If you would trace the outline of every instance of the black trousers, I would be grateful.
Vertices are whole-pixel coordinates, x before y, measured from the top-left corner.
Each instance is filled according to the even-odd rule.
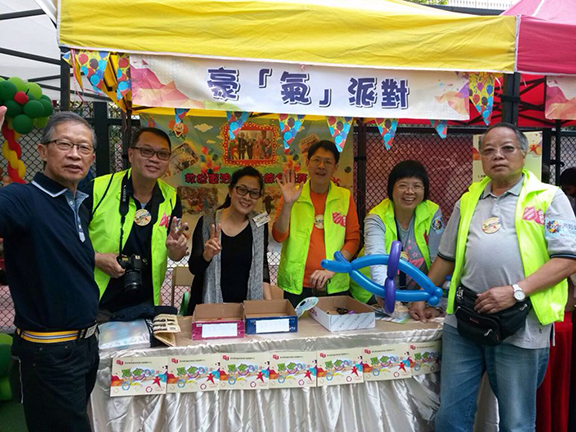
[[[88,401],[95,384],[99,360],[97,336],[93,336],[88,339],[79,339],[74,341],[45,344],[26,341],[16,335],[12,347],[12,353],[19,366],[22,396],[27,427],[30,432],[41,431],[50,431],[91,432],[91,427],[87,412]]]
[[[346,291],[331,294],[327,294],[327,291],[310,288],[303,287],[301,294],[294,294],[284,291],[284,298],[289,300],[294,308],[304,299],[310,297],[340,296],[344,296],[350,294]]]

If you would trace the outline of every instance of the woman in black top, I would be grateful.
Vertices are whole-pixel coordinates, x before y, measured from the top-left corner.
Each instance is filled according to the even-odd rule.
[[[247,299],[271,299],[269,272],[267,257],[268,235],[267,217],[260,216],[254,210],[256,203],[262,195],[264,185],[262,176],[258,170],[248,166],[233,173],[226,202],[213,214],[205,215],[199,219],[194,232],[189,266],[191,273],[195,275],[193,282],[188,314],[192,314],[197,303],[241,302]]]

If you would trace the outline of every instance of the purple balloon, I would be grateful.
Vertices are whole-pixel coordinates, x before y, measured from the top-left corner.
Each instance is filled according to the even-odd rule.
[[[387,273],[388,278],[394,279],[398,272],[398,265],[402,248],[402,243],[396,240],[392,242],[389,255]]]
[[[396,290],[394,278],[387,277],[384,286],[385,290],[385,311],[389,314],[393,313],[395,305]]]

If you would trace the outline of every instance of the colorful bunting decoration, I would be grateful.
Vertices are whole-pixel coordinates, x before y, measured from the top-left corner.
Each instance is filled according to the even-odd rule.
[[[385,149],[388,150],[391,148],[395,135],[398,123],[398,119],[392,119],[374,118],[375,122],[377,126],[384,141]]]
[[[302,125],[305,115],[283,114],[279,114],[280,132],[283,138],[284,146],[285,149],[289,149],[295,137]]]
[[[227,111],[226,113],[229,125],[229,136],[230,140],[234,140],[237,136],[241,129],[244,123],[248,118],[251,114],[248,112],[233,112]]]
[[[83,89],[83,85],[81,77],[81,72],[79,64],[77,60],[77,52],[73,49],[64,53],[63,53],[62,57],[70,66],[72,68],[73,74],[76,80],[81,89]]]
[[[80,69],[84,75],[86,75],[96,93],[104,94],[103,89],[104,84],[103,79],[105,70],[107,66],[109,57],[109,52],[101,51],[94,51],[80,50],[77,55],[76,58],[80,66]]]
[[[342,152],[346,141],[347,136],[349,132],[353,121],[353,117],[338,117],[328,116],[327,120],[331,136],[333,137],[334,141],[339,152]]]
[[[189,110],[190,109],[185,109],[175,108],[175,122],[176,124],[181,123],[183,122],[185,117]]]
[[[116,72],[117,83],[117,87],[116,94],[117,100],[121,100],[131,89],[130,68],[129,59],[129,55],[125,53],[117,53],[118,62]]]
[[[429,120],[432,126],[434,127],[438,134],[442,139],[445,139],[447,135],[447,121],[445,120]]]
[[[494,74],[483,72],[477,73],[469,73],[469,95],[470,99],[483,119],[486,125],[489,125],[493,109],[494,91],[494,81],[495,77]]]

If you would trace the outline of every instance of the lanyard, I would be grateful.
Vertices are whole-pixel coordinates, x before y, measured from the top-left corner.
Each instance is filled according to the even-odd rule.
[[[406,281],[406,277],[405,273],[401,272],[399,272],[399,283],[400,287],[406,287],[407,282]],[[400,228],[397,220],[395,215],[394,219],[395,219],[396,230],[397,236],[397,240],[401,242],[402,246],[402,251],[404,250],[404,246],[401,241],[400,238]]]

